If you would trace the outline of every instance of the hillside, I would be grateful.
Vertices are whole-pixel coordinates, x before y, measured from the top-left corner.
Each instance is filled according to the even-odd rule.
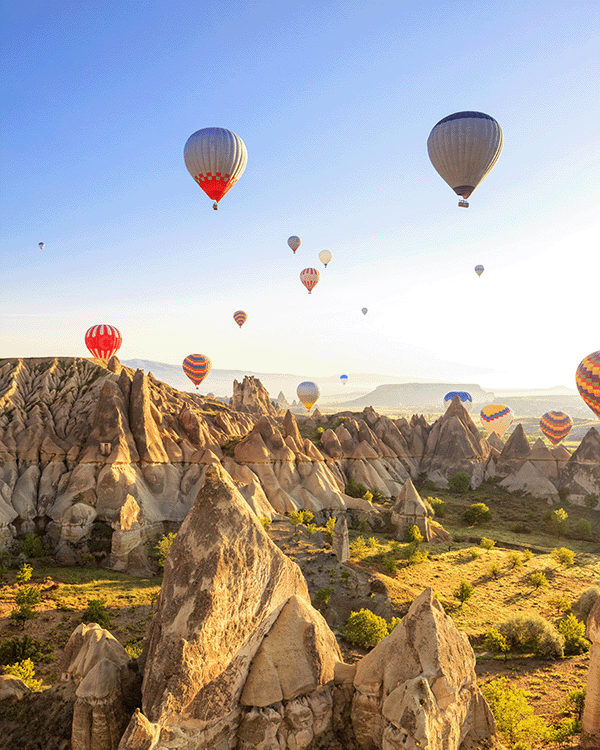
[[[445,394],[453,390],[466,390],[472,395],[475,404],[484,404],[494,400],[494,394],[490,391],[484,391],[478,384],[434,383],[412,383],[380,385],[370,393],[353,400],[336,404],[340,408],[347,408],[371,406],[375,408],[391,408],[403,406],[428,408],[430,407],[441,408]]]

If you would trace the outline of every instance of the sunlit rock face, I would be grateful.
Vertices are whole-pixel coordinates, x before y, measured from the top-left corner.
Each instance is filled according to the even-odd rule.
[[[561,469],[559,477],[559,486],[568,490],[571,501],[582,504],[586,495],[591,494],[596,494],[600,496],[600,434],[597,429],[593,427],[586,434],[578,447]]]
[[[582,719],[582,728],[581,747],[594,750],[600,746],[600,598],[592,609],[588,617],[586,629],[586,636],[591,642],[589,657],[589,668],[586,689],[585,706]]]

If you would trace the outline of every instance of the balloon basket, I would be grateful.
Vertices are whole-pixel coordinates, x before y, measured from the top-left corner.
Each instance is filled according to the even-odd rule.
[[[465,200],[462,200],[458,202],[458,206],[460,207],[467,208],[469,207],[469,203]]]
[[[218,204],[216,201],[213,205],[213,208],[215,211],[218,210],[219,206],[218,208]]]

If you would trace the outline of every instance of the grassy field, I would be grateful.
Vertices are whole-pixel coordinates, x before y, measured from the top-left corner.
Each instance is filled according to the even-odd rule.
[[[544,502],[508,494],[492,484],[488,484],[462,495],[439,490],[432,494],[446,502],[445,516],[437,519],[452,536],[452,541],[421,546],[429,552],[426,560],[410,565],[404,558],[405,545],[388,534],[375,533],[367,529],[351,529],[352,557],[347,566],[339,566],[320,534],[313,537],[284,522],[271,532],[279,546],[306,570],[304,556],[333,588],[339,587],[338,594],[344,596],[349,579],[340,574],[342,567],[378,580],[399,614],[405,613],[414,597],[430,585],[460,630],[468,634],[477,656],[477,671],[482,684],[497,676],[506,676],[516,685],[527,689],[536,713],[553,723],[566,715],[565,700],[568,692],[585,684],[588,661],[587,654],[548,661],[527,654],[509,654],[506,659],[486,652],[483,644],[485,632],[515,613],[538,613],[555,625],[584,591],[600,581],[600,513],[586,508],[564,505],[568,518],[565,536],[553,536],[545,518],[552,509]],[[20,586],[16,581],[16,567],[6,571],[0,590],[0,647],[14,638],[31,637],[37,646],[34,661],[37,675],[47,686],[59,680],[58,663],[67,639],[78,624],[89,617],[88,606],[95,600],[103,601],[107,627],[134,657],[138,654],[152,614],[152,606],[160,589],[161,577],[142,579],[93,567],[69,568],[54,567],[45,558],[30,561],[34,568],[31,583],[40,590],[41,602],[34,606],[35,617],[18,624],[11,617]],[[485,503],[493,515],[489,522],[480,526],[467,526],[462,519],[463,512],[476,501]],[[581,517],[592,525],[591,539],[574,539],[573,530]],[[473,596],[462,605],[454,595],[463,580],[473,586]],[[563,546],[574,552],[573,564],[561,564],[551,552]],[[366,652],[339,639],[347,661],[358,659]],[[535,588],[530,577],[536,571],[544,573],[549,585]],[[352,609],[369,608],[370,597],[353,598]],[[493,540],[496,545],[488,551],[479,544],[483,537]],[[321,608],[327,618],[327,607]]]

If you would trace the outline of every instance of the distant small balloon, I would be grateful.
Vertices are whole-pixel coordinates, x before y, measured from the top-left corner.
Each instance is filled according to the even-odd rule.
[[[340,380],[341,380],[343,385],[345,385],[348,380],[348,376],[345,374],[344,374],[340,376]]]
[[[38,245],[40,249],[44,249],[45,245],[45,243],[44,242],[40,242],[39,244],[38,242]]]
[[[333,258],[333,253],[328,250],[324,250],[320,252],[318,256],[320,261],[323,263],[326,268],[328,264]]]
[[[212,364],[209,358],[204,355],[198,354],[190,354],[183,360],[182,367],[187,376],[195,385],[197,390],[199,385],[206,377],[209,373],[212,367]]]
[[[480,278],[481,276],[484,271],[485,270],[483,265],[477,265],[474,270]]]
[[[366,315],[368,312],[368,308],[364,307],[361,311],[363,315]]]
[[[296,251],[300,246],[302,242],[299,236],[290,236],[287,241],[290,248],[293,250],[293,251],[295,255]]]
[[[452,391],[447,393],[444,397],[444,406],[448,407],[453,400],[455,396],[458,396],[463,406],[469,411],[472,407],[473,402],[472,397],[468,392],[458,391]]]
[[[239,311],[234,312],[233,317],[235,321],[239,326],[241,328],[246,321],[247,319],[247,314],[246,312],[242,310],[237,310]]]
[[[562,411],[549,411],[542,416],[540,420],[540,428],[543,433],[550,441],[555,446],[568,435],[571,430],[573,425],[573,421],[569,415]]]
[[[305,268],[300,274],[300,280],[308,290],[309,294],[311,294],[312,290],[320,280],[320,274],[318,270],[314,268]]]
[[[309,413],[312,407],[320,397],[320,391],[319,386],[315,383],[310,381],[306,381],[299,384],[297,388],[297,393],[298,397]]]
[[[514,418],[512,410],[508,406],[501,404],[490,404],[482,408],[480,414],[480,418],[485,429],[489,435],[495,432],[501,438],[512,424]]]

